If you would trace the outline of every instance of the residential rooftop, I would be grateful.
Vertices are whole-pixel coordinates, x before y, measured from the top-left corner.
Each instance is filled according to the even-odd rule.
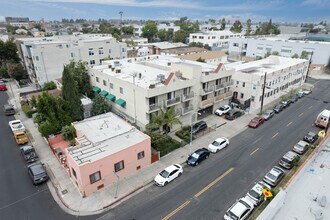
[[[156,43],[152,43],[144,44],[144,46],[154,46],[160,49],[165,50],[163,49],[168,49],[182,47],[187,47],[189,46],[185,44],[180,42],[176,43],[164,42],[160,42]]]
[[[255,36],[239,36],[236,38],[241,38],[252,39],[250,38],[261,40],[269,41],[286,42],[294,43],[309,44],[321,44],[330,45],[330,42],[326,41],[319,41],[301,40],[292,40],[286,39],[289,37],[284,35],[280,35],[275,37]]]
[[[82,165],[86,163],[90,163],[125,149],[131,147],[131,146],[143,141],[149,137],[126,122],[118,116],[110,112],[107,113],[89,118],[82,121],[73,123],[73,127],[74,126],[78,134],[77,140],[80,144],[80,146],[71,147],[67,149],[68,152],[77,163],[78,165]]]
[[[208,52],[208,50],[204,48],[196,47],[181,47],[179,48],[175,48],[163,50],[162,53],[175,54],[179,55],[184,54],[190,54],[195,53]]]
[[[223,51],[206,51],[208,52],[197,53],[184,55],[176,56],[179,58],[187,60],[195,61],[200,58],[203,59],[207,60],[227,56],[225,52]]]

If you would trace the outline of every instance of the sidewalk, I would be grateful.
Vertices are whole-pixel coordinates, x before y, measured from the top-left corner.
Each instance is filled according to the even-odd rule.
[[[40,159],[45,165],[51,180],[47,184],[55,200],[60,206],[64,210],[69,213],[75,215],[90,215],[100,213],[116,205],[152,184],[155,176],[166,167],[172,164],[177,163],[181,164],[185,162],[188,154],[202,147],[207,147],[204,143],[210,143],[215,139],[219,137],[227,137],[231,138],[246,129],[248,122],[256,115],[247,114],[233,121],[228,121],[220,117],[212,115],[210,120],[219,127],[214,131],[193,141],[192,146],[188,145],[178,149],[163,157],[158,161],[128,177],[119,179],[118,192],[116,197],[116,183],[109,185],[87,197],[83,198],[73,182],[50,149],[47,143],[38,131],[38,127],[34,124],[32,119],[28,118],[20,108],[19,99],[19,89],[13,82],[9,82],[13,91],[8,90],[9,102],[18,108],[15,117],[23,122],[28,131],[31,135],[31,142],[38,154]]]

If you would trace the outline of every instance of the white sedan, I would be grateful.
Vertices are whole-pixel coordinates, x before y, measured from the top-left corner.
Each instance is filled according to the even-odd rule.
[[[229,105],[226,105],[222,106],[215,111],[215,114],[219,116],[221,116],[227,113],[231,110],[231,107]]]
[[[175,164],[168,167],[158,174],[154,179],[156,185],[159,186],[164,186],[166,185],[173,180],[178,177],[183,173],[183,169],[181,165],[177,164]]]
[[[212,142],[208,147],[209,151],[212,151],[210,152],[215,153],[228,146],[229,145],[229,141],[228,138],[218,138]]]

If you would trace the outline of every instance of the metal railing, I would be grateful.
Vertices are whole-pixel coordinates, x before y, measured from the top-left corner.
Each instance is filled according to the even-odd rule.
[[[192,104],[187,107],[183,108],[182,114],[187,114],[189,112],[193,111],[193,109],[194,109]]]
[[[149,105],[149,112],[159,110],[161,106],[160,104],[157,103]]]
[[[191,99],[195,96],[194,92],[191,92],[187,94],[183,94],[182,97],[182,101],[186,101]]]
[[[166,106],[174,105],[175,104],[180,102],[181,100],[180,96],[178,96],[172,99],[166,100]]]

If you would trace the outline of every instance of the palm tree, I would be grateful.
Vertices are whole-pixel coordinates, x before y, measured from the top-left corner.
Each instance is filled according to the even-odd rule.
[[[153,114],[151,120],[151,121],[146,127],[146,129],[151,131],[154,130],[159,130],[162,128],[165,132],[166,133],[170,132],[170,130],[175,124],[179,124],[182,125],[182,123],[179,119],[175,117],[174,107],[169,107],[171,108],[167,108],[165,112],[162,108],[161,110],[161,114],[159,115]]]

